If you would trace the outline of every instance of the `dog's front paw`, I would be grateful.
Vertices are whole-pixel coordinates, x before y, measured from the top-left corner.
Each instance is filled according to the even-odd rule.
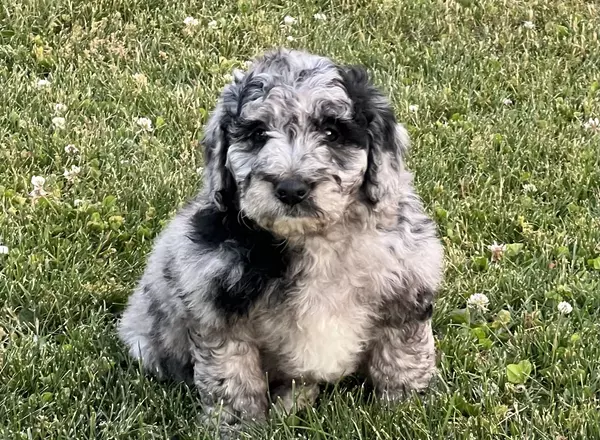
[[[233,425],[242,422],[256,422],[258,423],[266,421],[267,407],[268,407],[266,396],[258,396],[249,398],[240,398],[228,403],[221,401],[217,403],[205,403],[202,405],[203,413],[200,420],[205,424],[215,426]]]
[[[247,399],[242,399],[236,406],[238,409],[238,413],[241,419],[247,422],[265,422],[267,417],[268,407],[267,396],[259,396]]]
[[[271,397],[275,410],[282,411],[287,415],[292,414],[298,411],[313,405],[317,398],[319,393],[319,386],[316,384],[304,384],[302,385],[294,383],[281,385],[271,392]]]
[[[410,395],[412,391],[405,387],[398,387],[396,388],[390,389],[376,390],[376,394],[381,401],[386,404],[395,404],[407,399]]]
[[[407,370],[399,372],[391,378],[380,378],[376,383],[376,392],[380,399],[387,402],[396,402],[407,398],[414,394],[424,394],[430,387],[436,371],[435,368],[425,368],[421,369]]]
[[[405,378],[401,379],[397,376],[392,380],[383,380],[376,384],[375,392],[377,396],[382,402],[391,404],[398,403],[409,398],[414,395],[424,395],[435,381],[435,369],[428,369],[415,371],[411,374],[406,374],[410,379]]]

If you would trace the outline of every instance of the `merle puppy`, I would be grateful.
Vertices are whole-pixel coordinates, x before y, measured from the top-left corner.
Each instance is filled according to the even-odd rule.
[[[326,58],[294,50],[278,50],[256,59],[247,73],[236,72],[232,83],[226,86],[207,126],[203,144],[205,152],[205,182],[198,197],[178,213],[157,240],[138,288],[132,294],[119,326],[120,337],[129,348],[131,355],[157,376],[187,380],[198,388],[207,415],[222,409],[221,419],[228,423],[240,418],[263,419],[268,408],[268,388],[286,410],[296,403],[309,406],[317,396],[319,383],[335,381],[354,372],[364,372],[383,399],[400,399],[407,391],[425,389],[435,371],[434,341],[431,327],[432,303],[441,278],[443,251],[433,222],[427,217],[402,160],[410,143],[405,129],[398,123],[386,98],[371,84],[362,68],[338,65]]]

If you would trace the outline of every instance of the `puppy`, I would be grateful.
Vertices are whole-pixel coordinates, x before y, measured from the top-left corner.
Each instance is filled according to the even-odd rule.
[[[310,405],[318,395],[318,385],[357,372],[365,373],[382,399],[397,400],[410,391],[425,389],[436,369],[431,320],[434,297],[441,280],[443,252],[434,224],[426,215],[403,161],[409,142],[406,130],[398,123],[386,98],[371,84],[363,68],[338,65],[326,58],[294,50],[277,50],[255,60],[247,73],[236,72],[233,82],[226,86],[206,127],[203,143],[205,158],[204,186],[196,199],[178,213],[156,241],[141,281],[130,299],[119,325],[119,335],[133,356],[158,377],[184,380],[197,386],[203,407],[209,416],[219,409],[222,422],[230,423],[239,419],[263,419],[268,409],[268,390],[287,411],[295,404]]]

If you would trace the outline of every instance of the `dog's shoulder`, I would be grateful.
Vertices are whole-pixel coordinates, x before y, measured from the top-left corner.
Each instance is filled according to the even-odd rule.
[[[285,277],[292,258],[292,253],[283,240],[277,238],[237,211],[233,210],[221,211],[214,205],[206,204],[199,206],[194,212],[187,214],[187,228],[184,234],[192,247],[196,246],[198,250],[208,258],[215,259],[225,262],[225,270],[206,275],[206,280],[211,286],[207,298],[217,310],[228,317],[235,317],[246,314],[259,297],[265,294]]]

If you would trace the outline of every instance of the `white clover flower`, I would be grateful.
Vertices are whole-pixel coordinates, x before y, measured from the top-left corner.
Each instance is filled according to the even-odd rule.
[[[64,149],[65,153],[70,154],[77,154],[79,153],[79,149],[74,145],[73,144],[69,144],[64,147]]]
[[[509,98],[505,98],[502,100],[502,104],[506,106],[509,106],[513,104],[513,101]]]
[[[487,306],[489,305],[489,301],[488,297],[484,294],[480,293],[476,293],[471,295],[467,301],[467,306],[470,308],[476,309],[483,312],[487,310]]]
[[[132,75],[132,77],[137,84],[141,86],[146,86],[148,82],[147,76],[142,73],[136,73]]]
[[[210,28],[217,28],[218,24],[219,23],[215,20],[210,20],[212,21],[208,22],[207,26]]]
[[[313,15],[313,17],[315,20],[324,21],[327,19],[326,15],[323,13],[317,13]]]
[[[149,118],[141,117],[136,119],[136,123],[139,127],[148,132],[152,132],[153,130],[152,122]]]
[[[296,40],[295,37],[291,36],[287,36],[286,40],[289,42],[294,42]]]
[[[35,199],[47,195],[47,193],[44,189],[43,187],[45,183],[45,178],[41,176],[32,176],[31,181],[32,187],[33,185],[33,190],[28,194]]]
[[[8,247],[4,245],[0,245],[0,254],[5,254],[5,255],[9,253],[9,249]]]
[[[73,202],[73,206],[77,207],[81,206],[86,202],[82,199],[75,199]]]
[[[537,187],[533,184],[530,183],[523,185],[523,191],[526,193],[532,193],[537,192]]]
[[[51,83],[49,80],[45,79],[41,79],[37,81],[36,86],[37,88],[41,89],[50,87]]]
[[[410,112],[415,113],[419,110],[419,106],[415,104],[410,104],[408,108]]]
[[[42,187],[36,188],[34,186],[33,191],[32,191],[28,194],[35,199],[36,199],[39,197],[43,197],[48,194]]]
[[[570,314],[572,312],[573,308],[571,304],[565,301],[563,301],[559,303],[557,307],[558,310],[561,314],[566,315]]]
[[[65,170],[63,174],[63,175],[69,182],[73,182],[75,179],[79,174],[81,170],[79,166],[73,165],[70,170]]]
[[[199,22],[197,19],[191,16],[187,16],[183,21],[184,24],[189,27],[194,27],[198,26]]]
[[[64,129],[66,126],[66,122],[65,118],[61,117],[54,117],[52,120],[52,124],[58,129]]]
[[[524,21],[523,23],[523,27],[526,29],[531,30],[535,29],[535,24],[531,21]]]
[[[41,176],[32,176],[31,180],[31,184],[35,187],[33,188],[40,188],[44,186],[45,182],[45,178]]]
[[[199,167],[196,169],[196,173],[199,175],[202,175],[204,170],[204,168],[203,167]]]
[[[54,106],[54,109],[55,113],[59,114],[64,113],[68,110],[68,107],[64,104],[60,103],[56,103]]]
[[[491,254],[491,258],[492,262],[495,262],[500,261],[506,249],[506,245],[502,244],[498,244],[495,240],[493,244],[488,246],[489,251],[490,250]]]
[[[592,132],[600,133],[600,119],[598,118],[590,118],[588,121],[583,124],[583,127],[587,130],[594,131]]]
[[[291,16],[288,15],[284,17],[284,23],[287,25],[292,25],[296,23],[297,21],[297,19]]]

